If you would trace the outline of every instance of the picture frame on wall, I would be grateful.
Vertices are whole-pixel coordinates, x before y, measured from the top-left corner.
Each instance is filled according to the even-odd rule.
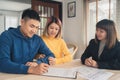
[[[68,11],[67,10],[68,14],[68,18],[75,17],[76,15],[76,2],[74,0],[73,2],[69,2],[67,5],[67,9]]]

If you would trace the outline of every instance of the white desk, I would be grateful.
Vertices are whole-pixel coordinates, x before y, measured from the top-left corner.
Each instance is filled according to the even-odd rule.
[[[77,77],[77,79],[69,79],[65,78],[51,77],[37,75],[25,74],[14,74],[0,73],[0,80],[86,80],[80,77]],[[81,65],[80,60],[73,60],[72,62],[59,65],[54,66],[56,67],[67,68],[77,67]],[[112,77],[111,76],[109,80],[120,80],[120,70],[107,70],[114,73],[115,73]]]

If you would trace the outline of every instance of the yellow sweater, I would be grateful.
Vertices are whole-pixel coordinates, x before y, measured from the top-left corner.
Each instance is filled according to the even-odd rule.
[[[64,40],[60,38],[55,38],[42,36],[43,41],[44,41],[50,50],[54,53],[56,60],[56,64],[65,63],[66,62],[70,62],[72,60],[72,56],[68,49]]]

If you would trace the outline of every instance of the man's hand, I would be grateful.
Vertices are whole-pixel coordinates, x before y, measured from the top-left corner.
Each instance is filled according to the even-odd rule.
[[[39,64],[36,66],[35,67],[31,66],[29,67],[28,72],[29,73],[34,74],[38,74],[42,75],[42,74],[47,72],[48,70],[49,65],[44,63],[40,63],[42,64]]]
[[[33,66],[34,67],[38,65],[36,62],[28,62],[24,65],[29,66]]]
[[[49,62],[50,65],[55,65],[56,63],[56,59],[52,57],[50,57],[48,58]]]
[[[37,54],[35,57],[35,59],[45,58],[46,57],[45,54]]]

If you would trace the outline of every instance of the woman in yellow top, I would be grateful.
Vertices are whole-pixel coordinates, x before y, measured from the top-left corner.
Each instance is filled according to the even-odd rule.
[[[54,53],[55,57],[56,58],[50,57],[49,60],[49,64],[51,65],[65,63],[66,62],[70,62],[72,59],[71,53],[69,51],[64,40],[61,38],[61,21],[57,18],[53,16],[49,18],[45,28],[43,32],[42,38],[43,40],[51,51]]]

